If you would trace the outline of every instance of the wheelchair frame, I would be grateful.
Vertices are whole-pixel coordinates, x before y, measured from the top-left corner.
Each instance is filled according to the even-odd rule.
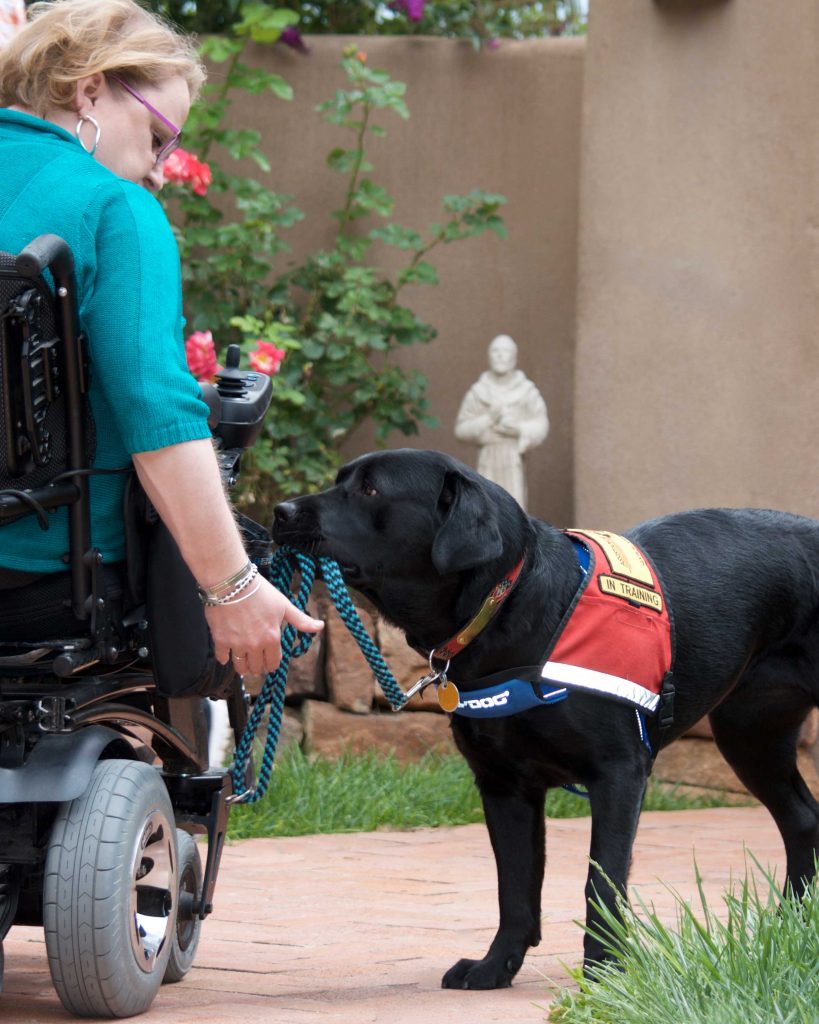
[[[14,276],[31,283],[30,300],[54,302],[56,338],[35,337],[35,315],[18,305],[15,328],[3,334],[2,399],[7,450],[21,475],[21,487],[0,490],[0,524],[23,514],[36,514],[42,525],[49,511],[68,505],[72,611],[84,629],[81,637],[15,645],[0,644],[0,980],[2,984],[2,940],[13,923],[41,924],[50,912],[43,893],[49,885],[55,830],[64,835],[66,814],[86,801],[93,780],[102,772],[115,789],[118,775],[107,762],[148,765],[147,783],[160,775],[179,836],[168,837],[168,810],[154,820],[168,866],[168,889],[140,883],[140,871],[153,882],[152,837],[138,838],[129,907],[118,909],[115,923],[130,935],[134,981],[126,996],[109,993],[98,979],[76,980],[77,963],[45,929],[52,977],[65,1008],[81,1015],[126,1016],[147,1010],[162,980],[180,980],[192,964],[201,922],[211,911],[233,788],[229,771],[208,771],[207,726],[202,699],[158,695],[151,673],[145,606],[128,609],[125,617],[103,597],[100,553],[92,546],[83,395],[88,391],[83,339],[79,331],[73,257],[64,240],[47,234],[36,239],[17,256]],[[254,378],[252,403],[247,403],[248,379],[238,369],[238,348],[217,389],[207,393],[220,468],[228,485],[236,481],[242,452],[256,440],[270,399],[270,380]],[[48,463],[48,438],[43,438],[44,409],[59,397],[65,406],[66,467],[44,485],[26,489],[24,469]],[[237,741],[247,721],[249,701],[238,675],[227,701],[232,729]],[[204,873],[194,843],[183,842],[182,833],[208,835]],[[9,358],[10,334],[22,339],[21,353]],[[54,278],[54,296],[42,277],[47,269]],[[9,378],[20,369],[23,383]],[[62,928],[74,910],[66,908]]]

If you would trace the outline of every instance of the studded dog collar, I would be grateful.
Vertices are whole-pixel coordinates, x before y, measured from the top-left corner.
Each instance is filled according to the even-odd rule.
[[[470,622],[444,644],[437,647],[430,653],[430,659],[447,662],[461,651],[485,628],[511,593],[519,577],[526,559],[526,551],[519,562],[495,585],[486,598],[477,613]]]

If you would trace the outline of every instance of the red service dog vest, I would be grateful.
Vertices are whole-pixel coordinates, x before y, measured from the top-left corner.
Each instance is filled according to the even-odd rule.
[[[627,702],[649,713],[657,712],[663,681],[672,664],[672,627],[666,600],[655,572],[642,552],[626,538],[605,532],[570,530],[566,534],[584,546],[590,555],[589,566],[573,603],[565,616],[542,670],[542,678],[569,688],[589,691]]]

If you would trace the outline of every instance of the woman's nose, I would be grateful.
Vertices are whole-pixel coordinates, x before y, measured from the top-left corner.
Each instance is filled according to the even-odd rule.
[[[145,180],[149,189],[155,192],[159,192],[164,185],[165,179],[163,163],[156,163],[151,169]]]

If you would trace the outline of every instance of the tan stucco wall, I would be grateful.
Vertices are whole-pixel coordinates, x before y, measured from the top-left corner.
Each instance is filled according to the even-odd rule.
[[[770,506],[819,515],[816,444],[819,433],[819,183],[816,164],[819,135],[819,6],[812,0],[720,0],[714,3],[646,0],[595,0],[591,5],[584,93],[575,439],[577,522],[620,529],[644,517],[682,508],[717,504]]]
[[[312,108],[346,83],[338,64],[343,48],[353,42],[368,54],[368,63],[407,83],[408,123],[386,113],[380,118],[388,137],[371,143],[372,176],[395,196],[397,221],[419,228],[441,219],[440,197],[478,187],[506,194],[507,242],[492,235],[438,249],[432,259],[441,274],[438,288],[415,288],[414,309],[440,331],[434,343],[407,352],[407,364],[421,369],[430,380],[431,409],[442,425],[408,440],[394,433],[388,443],[440,448],[474,464],[475,450],[456,441],[451,430],[462,395],[485,366],[486,347],[494,335],[508,332],[520,343],[520,366],[538,385],[548,401],[553,430],[544,445],[527,457],[531,510],[560,524],[572,520],[572,474],[573,362],[582,73],[585,40],[505,41],[497,52],[476,54],[467,42],[431,39],[313,37],[310,56],[302,57],[280,46],[255,49],[251,58],[277,70],[293,85],[297,96],[291,104],[257,96],[237,103],[231,121],[261,129],[274,171],[261,177],[270,188],[292,193],[308,218],[287,234],[297,253],[330,242],[332,225],[328,212],[341,205],[342,178],[325,167],[325,156],[334,145],[349,145],[347,132],[324,124]],[[351,453],[371,447],[371,439],[362,434]]]

